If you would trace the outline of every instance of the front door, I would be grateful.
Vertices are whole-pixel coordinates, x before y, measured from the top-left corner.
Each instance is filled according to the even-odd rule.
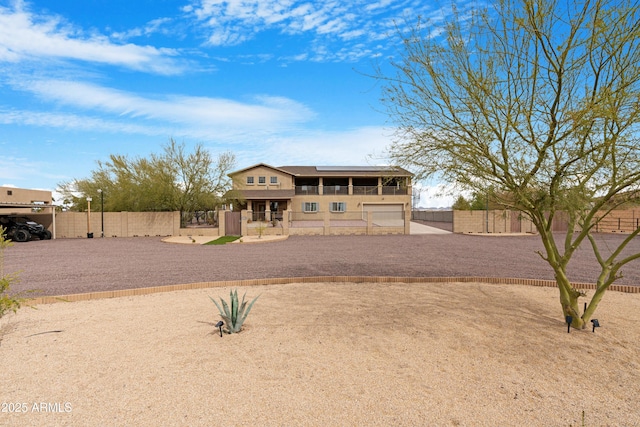
[[[266,204],[267,203],[263,201],[261,202],[254,202],[255,209],[254,212],[254,220],[257,221],[265,221]]]

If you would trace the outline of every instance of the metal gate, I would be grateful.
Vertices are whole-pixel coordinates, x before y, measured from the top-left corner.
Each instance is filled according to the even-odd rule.
[[[516,211],[511,211],[510,214],[511,218],[510,231],[512,233],[520,233],[521,231],[521,217],[522,219],[520,212]]]
[[[230,236],[241,236],[241,212],[227,211],[225,213],[225,235]]]

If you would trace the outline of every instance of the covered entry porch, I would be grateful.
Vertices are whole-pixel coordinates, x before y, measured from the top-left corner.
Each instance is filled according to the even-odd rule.
[[[239,209],[247,211],[247,220],[251,222],[281,222],[285,219],[285,212],[291,208],[291,201],[294,195],[294,190],[255,190],[251,191],[244,191],[242,195],[244,200],[239,201]]]

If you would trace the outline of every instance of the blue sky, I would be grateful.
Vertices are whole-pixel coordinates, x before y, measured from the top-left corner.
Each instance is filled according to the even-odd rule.
[[[159,151],[172,138],[187,145],[202,144],[214,154],[229,150],[236,155],[239,169],[260,162],[277,165],[360,165],[384,163],[367,157],[380,155],[391,141],[391,130],[379,101],[380,89],[374,79],[367,77],[378,63],[384,64],[398,53],[393,27],[419,15],[439,22],[442,16],[439,3],[409,0],[350,1],[242,0],[86,0],[26,1],[0,0],[0,185],[53,190],[60,182],[89,177],[98,160],[106,160],[111,153],[143,157]],[[443,206],[450,200],[437,200],[431,191],[422,194],[421,206]]]

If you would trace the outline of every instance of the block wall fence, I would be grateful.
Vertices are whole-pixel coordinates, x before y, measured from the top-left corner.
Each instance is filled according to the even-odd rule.
[[[219,228],[180,228],[180,212],[104,212],[104,216],[99,211],[91,213],[89,219],[86,212],[58,212],[55,216],[55,238],[86,238],[88,232],[92,232],[95,238],[100,238],[103,226],[105,237],[170,236],[190,235],[215,237],[224,235],[224,215],[220,215]],[[501,210],[477,211],[464,211],[455,210],[452,213],[453,233],[488,233],[492,234],[519,233],[537,233],[536,229],[528,218],[515,211]],[[263,234],[294,235],[365,234],[409,234],[409,221],[399,225],[385,227],[373,226],[371,217],[361,226],[335,226],[334,222],[324,218],[316,224],[305,227],[291,227],[282,223],[276,227],[269,227],[263,230]],[[608,233],[630,233],[640,226],[640,209],[629,209],[613,211],[598,217],[594,231]],[[53,231],[51,215],[42,214],[26,214],[47,227]],[[566,231],[566,219],[559,215],[553,231]],[[245,219],[243,226],[243,235],[257,235],[259,230],[247,224]]]

